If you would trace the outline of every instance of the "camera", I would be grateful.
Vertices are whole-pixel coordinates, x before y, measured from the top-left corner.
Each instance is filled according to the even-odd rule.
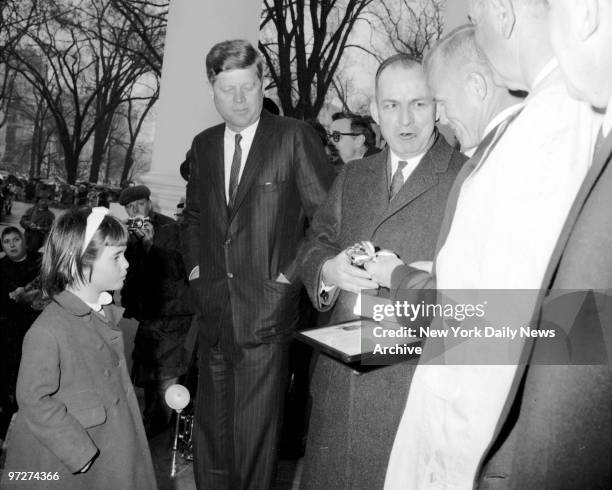
[[[129,232],[133,232],[142,229],[144,225],[146,222],[150,222],[150,218],[148,217],[136,217],[132,218],[128,218],[126,222],[127,227]]]

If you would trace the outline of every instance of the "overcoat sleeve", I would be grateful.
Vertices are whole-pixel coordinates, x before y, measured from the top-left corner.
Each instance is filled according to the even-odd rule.
[[[321,205],[315,214],[305,240],[300,247],[297,258],[299,275],[309,295],[314,306],[321,311],[331,310],[338,293],[336,288],[335,297],[327,304],[323,305],[319,294],[321,269],[324,263],[338,254],[341,250],[339,240],[342,218],[342,193],[346,178],[347,165],[336,178],[325,201]]]

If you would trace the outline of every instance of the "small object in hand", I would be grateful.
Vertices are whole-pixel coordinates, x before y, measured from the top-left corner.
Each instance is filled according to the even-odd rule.
[[[150,222],[150,218],[148,217],[132,217],[134,218],[129,218],[126,222],[127,227],[129,232],[133,232],[142,229],[145,223]]]
[[[364,264],[374,259],[376,255],[375,246],[369,241],[362,241],[348,248],[346,252],[350,259],[352,264],[358,267],[363,267]]]

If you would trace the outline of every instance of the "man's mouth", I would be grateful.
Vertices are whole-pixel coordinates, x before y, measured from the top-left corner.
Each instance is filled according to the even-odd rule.
[[[404,140],[408,140],[413,138],[417,135],[415,133],[409,132],[400,132],[399,134],[400,138]]]

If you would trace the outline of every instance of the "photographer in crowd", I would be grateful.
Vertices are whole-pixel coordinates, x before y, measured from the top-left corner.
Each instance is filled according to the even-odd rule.
[[[167,387],[177,382],[178,378],[186,372],[188,364],[187,354],[184,347],[185,339],[191,323],[191,312],[187,287],[187,279],[179,249],[178,224],[170,218],[154,211],[150,197],[150,191],[144,184],[123,189],[118,202],[124,206],[129,218],[127,223],[130,235],[125,256],[130,264],[122,294],[122,305],[126,308],[125,316],[139,321],[133,353],[134,364],[132,375],[135,384],[145,389],[144,425],[149,438],[162,431],[168,426],[171,413],[164,403],[164,392]]]

